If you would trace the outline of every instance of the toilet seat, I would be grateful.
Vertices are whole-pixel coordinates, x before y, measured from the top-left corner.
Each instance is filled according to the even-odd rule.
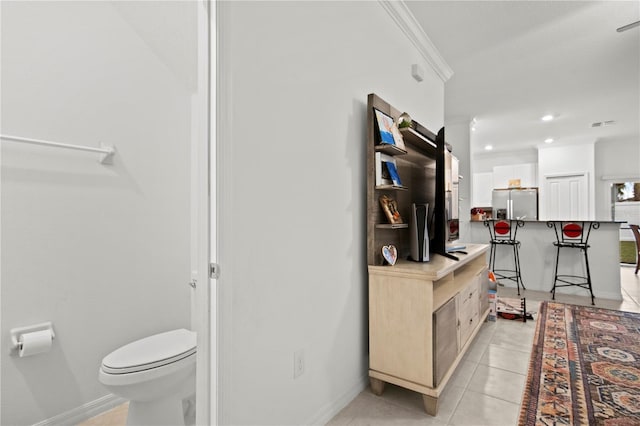
[[[103,358],[101,369],[104,373],[113,374],[122,374],[135,373],[168,365],[184,359],[196,353],[196,333],[185,329],[178,329],[147,337],[130,343],[121,347]]]

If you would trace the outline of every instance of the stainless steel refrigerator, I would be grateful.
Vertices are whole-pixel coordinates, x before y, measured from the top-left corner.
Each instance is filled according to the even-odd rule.
[[[492,209],[494,218],[535,220],[538,220],[538,188],[524,188],[520,189],[494,189],[492,193]]]

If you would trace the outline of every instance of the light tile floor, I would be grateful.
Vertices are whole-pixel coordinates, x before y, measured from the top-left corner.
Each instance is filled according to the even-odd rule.
[[[126,420],[128,412],[128,402],[127,402],[101,414],[91,418],[79,424],[78,426],[122,426],[126,425]]]
[[[425,413],[421,395],[388,383],[382,396],[375,396],[369,388],[362,392],[329,422],[327,426],[437,425],[441,426],[450,425],[517,425],[521,398],[524,388],[536,321],[521,322],[499,319],[495,322],[485,323],[442,394],[438,414],[435,418]],[[635,267],[621,267],[622,301],[605,300],[596,298],[596,306],[611,309],[640,312],[640,277],[633,274]],[[540,300],[550,300],[550,293],[528,290],[521,295],[527,298],[527,310],[536,310]],[[556,301],[584,305],[591,305],[590,297],[568,295],[556,293]],[[504,297],[517,297],[515,288],[499,287],[498,294]]]
[[[537,321],[522,322],[499,319],[495,322],[485,322],[472,345],[446,387],[440,401],[438,416],[432,417],[425,413],[421,395],[387,383],[383,396],[377,397],[368,388],[362,392],[329,422],[327,426],[352,426],[471,425],[505,425],[514,426],[517,422],[520,403],[525,383],[531,347]],[[640,276],[633,275],[634,267],[621,267],[623,301],[596,299],[596,306],[606,308],[640,312]],[[125,425],[127,408],[126,404],[84,422],[79,426],[104,426]],[[529,291],[522,293],[527,299],[528,310],[537,310],[538,302],[551,299],[549,292]],[[556,300],[560,302],[586,305],[590,305],[590,298],[586,296],[574,296],[557,293]],[[517,297],[515,288],[499,287],[498,294],[504,297]]]

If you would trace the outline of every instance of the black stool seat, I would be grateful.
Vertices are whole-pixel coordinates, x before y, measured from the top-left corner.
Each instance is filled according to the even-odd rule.
[[[520,285],[524,291],[526,289],[522,281],[519,256],[520,241],[516,239],[517,229],[524,226],[524,221],[517,219],[486,219],[483,224],[489,229],[490,237],[490,254],[489,267],[493,272],[497,279],[502,279],[514,281],[516,283],[518,295],[520,295]],[[495,269],[497,246],[511,246],[513,253],[513,259],[514,265],[513,269]]]
[[[592,229],[598,229],[601,223],[594,221],[548,221],[547,226],[555,231],[556,241],[552,244],[557,247],[555,269],[553,286],[551,291],[552,295],[552,300],[555,300],[555,294],[556,288],[574,286],[583,288],[589,290],[591,298],[592,305],[595,305],[589,266],[588,251],[590,247],[588,243],[589,237]],[[560,258],[560,248],[578,249],[582,251],[584,255],[584,259],[586,275],[558,274],[558,269]]]

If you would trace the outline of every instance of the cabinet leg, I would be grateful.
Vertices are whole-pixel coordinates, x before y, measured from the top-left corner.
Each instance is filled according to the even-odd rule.
[[[370,377],[370,383],[373,393],[378,396],[382,395],[385,386],[385,382],[381,380],[376,378]]]
[[[438,407],[438,398],[423,394],[423,402],[425,409],[426,413],[432,416],[436,416],[437,415]]]

